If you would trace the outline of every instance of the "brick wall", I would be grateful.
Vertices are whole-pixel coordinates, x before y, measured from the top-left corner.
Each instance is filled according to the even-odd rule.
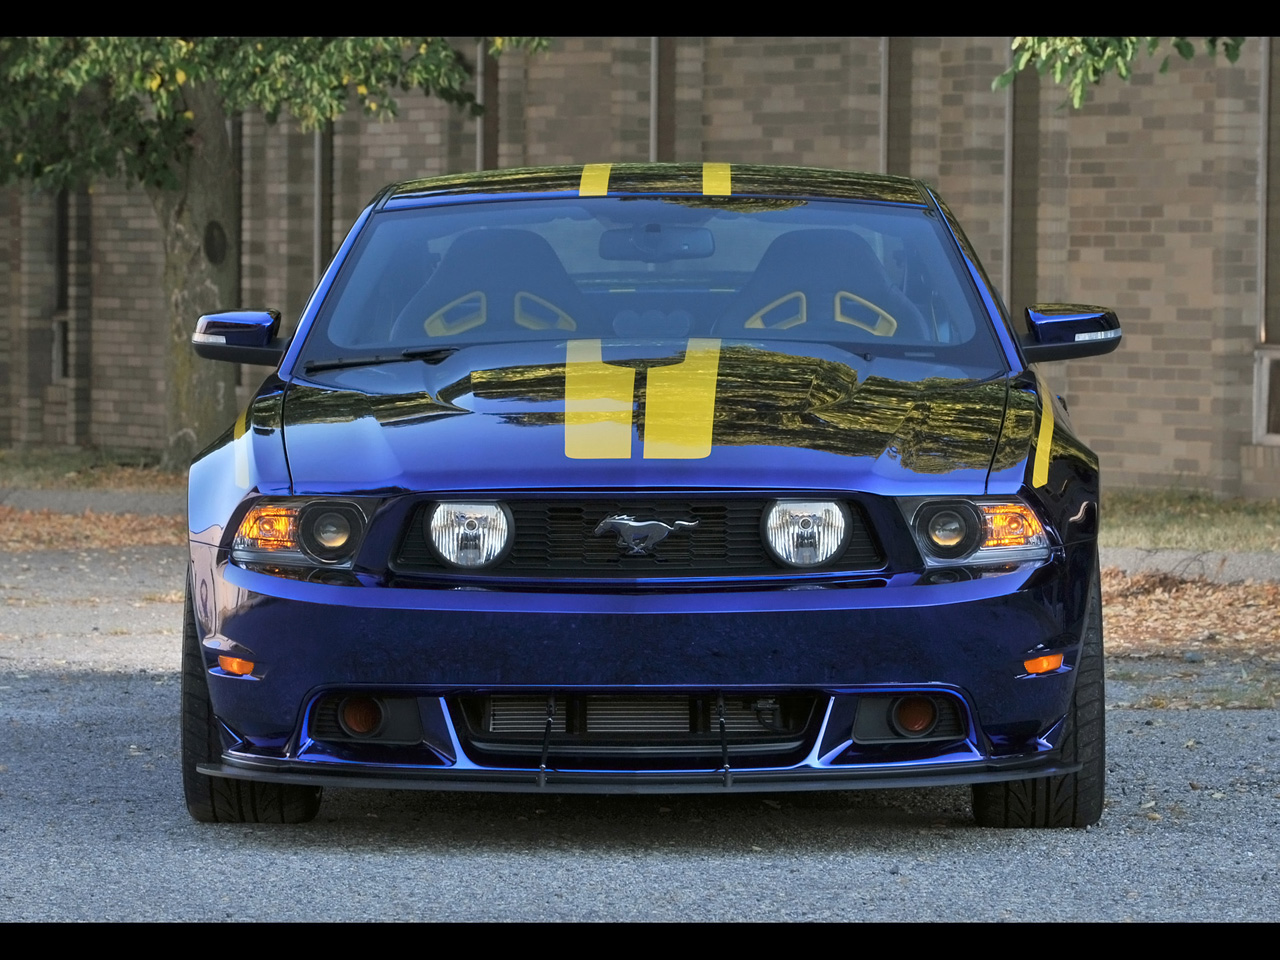
[[[1157,73],[1158,60],[1141,63],[1130,84],[1107,80],[1081,112],[1062,109],[1064,91],[1047,81],[1019,101],[1038,127],[1013,169],[1033,171],[1035,190],[1013,190],[1015,209],[1007,214],[1006,141],[1011,94],[990,87],[1007,60],[1007,38],[915,38],[893,69],[910,73],[896,117],[909,119],[902,150],[912,173],[936,185],[960,220],[994,281],[1009,293],[1004,267],[1007,234],[1021,301],[1080,301],[1115,306],[1125,327],[1125,345],[1111,357],[1056,365],[1048,374],[1068,399],[1076,428],[1101,454],[1109,485],[1184,485],[1227,494],[1280,495],[1280,479],[1268,448],[1251,448],[1254,349],[1259,321],[1257,275],[1260,43],[1250,39],[1237,66],[1200,59]],[[878,169],[882,158],[882,44],[879,38],[683,38],[674,40],[674,151],[677,161],[759,162]],[[502,166],[648,159],[650,38],[566,38],[539,56],[514,51],[499,58],[497,155]],[[141,192],[105,182],[93,194],[89,442],[155,448],[161,440],[163,375],[160,252],[151,207]],[[243,118],[242,304],[280,309],[292,324],[314,284],[314,135],[300,133],[287,117],[273,127],[251,114]],[[374,192],[391,181],[475,168],[475,121],[463,111],[408,93],[393,124],[349,112],[333,126],[330,246],[335,248]],[[0,328],[0,367],[11,397],[0,443],[57,433],[57,391],[47,392],[41,292],[49,280],[41,252],[49,203],[9,188],[0,198],[0,249],[9,253],[0,288],[10,313]],[[247,371],[243,392],[262,372]]]
[[[90,307],[92,348],[89,395],[90,417],[89,442],[97,446],[121,449],[158,449],[163,438],[165,411],[165,353],[167,338],[166,307],[163,292],[163,249],[153,208],[143,191],[114,182],[98,182],[93,193],[91,256],[92,262]]]
[[[1124,347],[1111,356],[1066,365],[1069,397],[1076,423],[1101,455],[1111,484],[1185,486],[1234,495],[1240,484],[1239,447],[1249,439],[1252,413],[1252,356],[1258,316],[1256,277],[1259,48],[1255,45],[1231,71],[1200,62],[1171,65],[1170,73],[1140,72],[1131,84],[1107,83],[1081,112],[1059,122],[1056,140],[1066,154],[1064,185],[1055,187],[1055,197],[1066,195],[1061,217],[1069,223],[1064,265],[1057,249],[1042,272],[1063,277],[1053,285],[1066,299],[1115,305],[1125,329]]]
[[[697,132],[686,125],[677,142],[687,148],[689,159],[870,169],[877,165],[879,154],[879,38],[715,38],[702,41],[701,156],[691,146]],[[678,113],[694,110],[678,94]]]

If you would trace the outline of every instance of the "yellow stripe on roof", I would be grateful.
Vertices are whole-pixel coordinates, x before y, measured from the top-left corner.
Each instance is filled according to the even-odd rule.
[[[1042,379],[1038,378],[1042,403],[1041,420],[1037,437],[1032,480],[1033,487],[1042,487],[1047,485],[1050,453],[1054,428],[1054,418],[1052,406],[1052,398],[1049,390]]]
[[[607,163],[601,164],[587,164],[583,167],[579,191],[580,196],[607,196],[611,168],[613,164]]]
[[[730,163],[703,163],[703,195],[710,195],[727,196],[731,195],[731,178]]]

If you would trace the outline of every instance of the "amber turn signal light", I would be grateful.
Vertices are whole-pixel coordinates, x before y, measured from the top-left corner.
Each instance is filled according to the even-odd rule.
[[[1045,537],[1043,527],[1033,511],[1023,503],[1006,503],[984,504],[982,508],[986,521],[987,531],[983,547],[1020,547],[1045,543]]]
[[[1050,672],[1059,669],[1063,664],[1063,654],[1054,654],[1024,661],[1024,667],[1029,674],[1040,674]]]
[[[221,655],[218,658],[219,665],[225,672],[240,676],[248,675],[252,673],[255,667],[254,662],[230,656]]]

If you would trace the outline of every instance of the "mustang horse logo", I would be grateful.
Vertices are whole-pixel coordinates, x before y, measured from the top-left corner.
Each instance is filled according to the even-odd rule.
[[[677,531],[696,528],[700,521],[675,521],[673,526],[656,520],[650,521],[636,521],[634,517],[627,515],[615,515],[604,518],[596,527],[593,535],[599,537],[611,531],[617,534],[619,547],[626,549],[625,556],[639,556],[652,555],[654,548],[670,534]]]

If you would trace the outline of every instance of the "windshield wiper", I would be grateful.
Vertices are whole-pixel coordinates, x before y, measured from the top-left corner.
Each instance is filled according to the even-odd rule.
[[[441,347],[439,348],[421,348],[409,349],[393,356],[370,356],[308,361],[304,366],[304,372],[308,374],[324,371],[370,365],[376,365],[418,360],[434,365],[439,363],[457,351],[457,347]]]

